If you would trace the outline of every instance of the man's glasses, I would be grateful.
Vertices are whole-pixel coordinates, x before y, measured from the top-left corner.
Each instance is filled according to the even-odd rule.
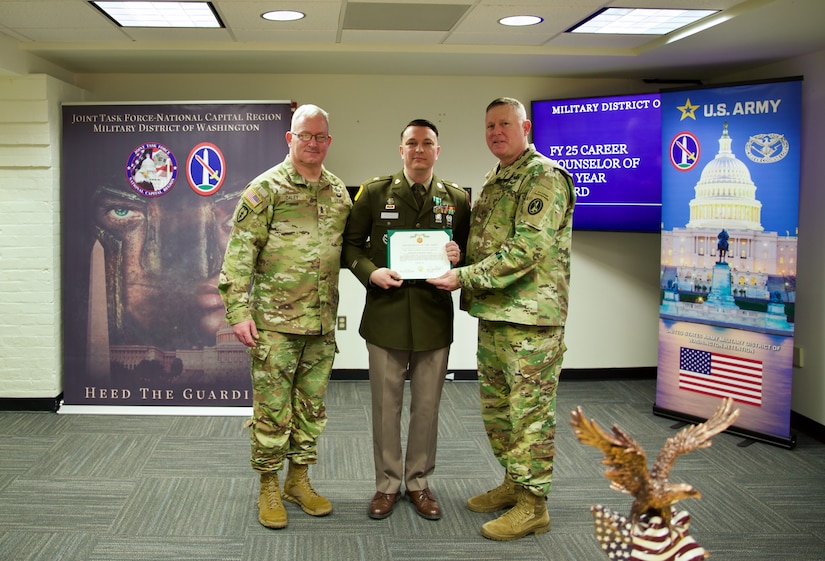
[[[298,138],[302,142],[306,143],[310,142],[313,138],[320,144],[325,143],[329,137],[327,134],[315,134],[315,135],[305,132],[300,133],[296,133],[292,132],[293,136]]]

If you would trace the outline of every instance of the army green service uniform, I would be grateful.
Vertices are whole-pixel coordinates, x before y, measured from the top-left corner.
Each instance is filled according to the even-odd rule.
[[[454,304],[450,293],[437,289],[423,280],[405,280],[401,287],[385,289],[370,285],[369,275],[378,268],[387,267],[387,236],[389,230],[430,229],[451,229],[453,239],[464,253],[469,229],[469,205],[467,192],[454,184],[433,177],[425,196],[423,205],[419,210],[404,172],[378,177],[364,183],[356,196],[345,235],[343,262],[367,289],[366,301],[359,332],[366,341],[369,351],[376,490],[385,493],[398,493],[402,480],[410,492],[427,489],[427,478],[435,469],[439,403],[446,373],[449,347],[453,339]],[[406,458],[402,466],[400,427],[405,375],[408,365],[411,388],[410,421]]]
[[[492,169],[472,212],[466,266],[456,270],[462,291],[461,307],[479,319],[478,362],[483,421],[493,452],[506,471],[507,478],[536,494],[545,496],[550,492],[555,448],[555,403],[557,383],[565,348],[563,337],[568,305],[572,215],[575,199],[572,177],[554,162],[540,154],[532,145],[510,166]]]
[[[339,297],[338,284],[343,233],[352,204],[344,183],[324,168],[319,182],[308,183],[297,171],[288,156],[285,161],[263,173],[249,183],[235,210],[233,228],[228,242],[218,288],[227,309],[226,318],[231,325],[253,318],[260,337],[256,347],[250,349],[253,393],[252,445],[251,464],[260,473],[277,472],[288,458],[298,464],[317,463],[316,443],[327,422],[324,399],[335,353],[334,331]]]

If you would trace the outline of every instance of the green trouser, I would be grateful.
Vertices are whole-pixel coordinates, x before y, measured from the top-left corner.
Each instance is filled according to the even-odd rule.
[[[260,473],[279,471],[287,459],[299,464],[313,464],[317,462],[317,440],[327,424],[324,399],[336,350],[334,332],[326,335],[296,335],[260,330],[257,347],[251,349],[251,372],[253,395],[253,417],[251,427],[251,466]]]
[[[495,457],[506,470],[506,477],[537,494],[547,495],[551,491],[553,463],[555,454],[556,392],[565,347],[563,326],[530,326],[499,322],[480,320],[478,331],[478,370],[480,389],[482,419]]]

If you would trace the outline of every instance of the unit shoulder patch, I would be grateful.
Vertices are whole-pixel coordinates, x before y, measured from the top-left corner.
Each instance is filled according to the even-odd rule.
[[[537,229],[539,228],[544,217],[548,211],[552,206],[552,194],[547,188],[539,185],[530,190],[526,195],[524,205],[525,213],[523,217],[523,222]]]

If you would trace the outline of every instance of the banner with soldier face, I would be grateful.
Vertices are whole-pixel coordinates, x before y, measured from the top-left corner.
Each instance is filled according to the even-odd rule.
[[[236,202],[248,181],[284,159],[288,150],[285,138],[292,116],[292,103],[280,102],[192,102],[161,104],[80,104],[63,106],[61,176],[64,397],[64,405],[249,406],[251,402],[248,355],[225,322],[224,311],[216,286]]]

